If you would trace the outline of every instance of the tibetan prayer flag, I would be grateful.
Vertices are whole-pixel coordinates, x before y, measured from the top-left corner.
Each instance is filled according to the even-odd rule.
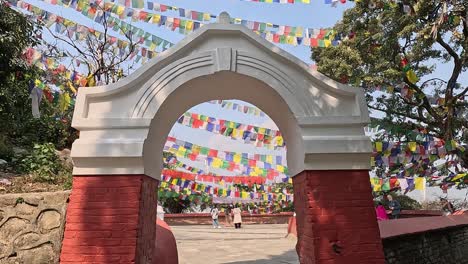
[[[425,188],[425,178],[423,177],[416,177],[414,180],[414,185],[415,185],[414,189],[417,190],[424,190]]]
[[[416,142],[408,142],[408,149],[412,152],[416,152],[417,144]]]
[[[390,187],[390,182],[387,180],[385,180],[381,188],[383,192],[384,191],[389,191],[391,186]]]
[[[132,0],[132,7],[137,8],[144,8],[144,1],[142,0]]]
[[[382,142],[375,142],[375,147],[377,152],[382,152],[382,145],[383,147]]]
[[[372,178],[370,179],[372,186],[373,184],[373,191],[376,192],[381,191],[382,189],[381,180],[382,179],[374,177],[376,178]]]
[[[468,174],[464,173],[460,173],[462,174],[458,174],[451,179],[452,182],[456,181],[466,176]]]
[[[406,72],[406,76],[411,83],[413,84],[417,83],[419,79],[418,78],[416,75],[416,73],[411,69],[410,69]]]

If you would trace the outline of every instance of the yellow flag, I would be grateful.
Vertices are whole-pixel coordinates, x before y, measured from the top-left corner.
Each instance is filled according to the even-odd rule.
[[[271,163],[269,164],[273,163],[273,156],[271,155],[267,155],[266,158],[266,162]]]
[[[373,184],[373,191],[376,192],[383,190],[380,188],[382,187],[381,180],[378,178],[372,178],[370,179],[372,186]]]
[[[67,83],[69,87],[70,91],[71,90],[75,95],[77,91],[76,90],[71,82],[72,81],[68,81],[68,83]]]
[[[261,175],[263,171],[259,168],[258,167],[254,167],[254,170],[256,174]]]
[[[233,158],[233,161],[236,163],[240,163],[241,161],[241,155],[239,154],[235,154]]]
[[[458,174],[454,177],[453,177],[451,181],[455,181],[466,176],[466,173],[461,173],[463,174]]]
[[[415,152],[417,147],[417,143],[415,142],[409,142],[408,145],[408,147],[411,152]]]
[[[276,167],[277,171],[282,172],[284,173],[285,167],[281,165],[276,165]]]
[[[284,142],[284,140],[282,136],[279,136],[275,137],[275,140],[276,146],[283,146]]]
[[[382,152],[383,146],[382,142],[375,142],[376,151],[378,152]]]
[[[186,25],[186,29],[189,30],[193,30],[193,21],[187,21]]]
[[[303,28],[301,27],[297,27],[296,32],[296,37],[302,37],[303,33]]]
[[[406,72],[406,75],[409,81],[414,84],[418,82],[418,78],[415,73],[415,72],[411,69]]]
[[[92,87],[95,86],[95,82],[94,78],[91,74],[86,78],[88,86],[88,87]]]
[[[153,15],[153,20],[152,20],[154,24],[159,24],[161,19],[161,16],[159,15]]]
[[[415,186],[415,190],[424,190],[425,188],[425,178],[423,177],[416,177],[414,180]]]
[[[68,93],[65,92],[59,95],[59,108],[61,112],[65,112],[69,107],[70,105],[71,99]]]
[[[203,20],[206,21],[210,21],[211,19],[211,17],[209,13],[203,13]]]
[[[223,164],[222,160],[218,158],[213,158],[213,161],[212,166],[216,168],[220,168]]]
[[[233,128],[232,134],[232,138],[237,138],[238,133],[239,135],[239,130],[235,128]]]
[[[123,14],[125,10],[125,7],[124,6],[120,6],[120,4],[117,8],[117,12],[116,12],[119,16]]]

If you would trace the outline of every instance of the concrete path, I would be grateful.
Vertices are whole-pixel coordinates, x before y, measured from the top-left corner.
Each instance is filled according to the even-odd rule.
[[[285,238],[287,230],[287,225],[264,225],[247,225],[237,230],[233,228],[228,228],[214,229],[210,226],[205,225],[193,226],[175,226],[171,227],[176,238],[180,264],[294,264],[299,264],[295,250],[296,238]]]

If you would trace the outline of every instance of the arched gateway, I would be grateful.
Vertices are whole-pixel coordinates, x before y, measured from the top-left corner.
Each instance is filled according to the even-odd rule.
[[[289,171],[293,177],[298,236],[297,252],[302,263],[384,263],[382,248],[372,200],[368,173],[371,145],[363,130],[369,119],[363,92],[359,89],[339,84],[310,69],[296,58],[264,40],[243,26],[229,24],[230,17],[224,12],[217,23],[204,26],[120,82],[108,86],[79,89],[72,126],[80,131],[80,138],[73,143],[74,176],[60,263],[86,262],[119,263],[158,263],[153,254],[155,243],[157,188],[162,166],[162,150],[167,136],[173,124],[182,113],[194,105],[214,99],[237,99],[249,102],[259,107],[273,119],[283,134],[288,148],[287,157]]]

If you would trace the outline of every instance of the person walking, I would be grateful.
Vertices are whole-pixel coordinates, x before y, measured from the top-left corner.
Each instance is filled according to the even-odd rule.
[[[394,200],[392,196],[390,194],[386,196],[389,202],[389,204],[388,205],[391,212],[391,219],[398,219],[400,215],[401,211],[401,207],[400,203],[396,200]]]
[[[237,203],[236,208],[233,209],[234,222],[233,220],[236,229],[242,228],[241,227],[242,219],[241,214],[242,212],[239,205]]]
[[[218,216],[219,218],[219,211],[217,207],[217,205],[215,205],[211,210],[211,212],[213,228],[222,228],[219,225]]]
[[[231,227],[233,226],[232,213],[233,208],[232,204],[229,204],[226,208],[225,212],[226,226]]]

